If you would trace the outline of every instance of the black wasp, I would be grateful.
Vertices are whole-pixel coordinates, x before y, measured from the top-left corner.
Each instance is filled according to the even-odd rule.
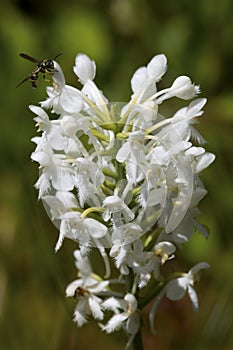
[[[39,60],[32,57],[24,53],[20,53],[19,56],[34,63],[37,63],[37,66],[33,72],[31,73],[20,82],[16,87],[19,87],[20,85],[28,80],[30,80],[32,87],[36,88],[37,86],[37,82],[39,74],[40,73],[42,73],[44,80],[46,76],[46,74],[52,74],[57,71],[54,67],[54,63],[52,59],[47,59]],[[59,56],[62,54],[60,53],[54,57],[54,60]]]

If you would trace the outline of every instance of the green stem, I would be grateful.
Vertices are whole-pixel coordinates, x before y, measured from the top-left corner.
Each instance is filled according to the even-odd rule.
[[[143,345],[141,333],[141,327],[140,327],[133,341],[133,350],[143,350]]]
[[[161,281],[163,282],[159,282],[157,286],[153,289],[151,291],[146,297],[140,299],[138,303],[138,308],[142,310],[155,296],[159,294],[164,287],[166,283],[166,281]]]

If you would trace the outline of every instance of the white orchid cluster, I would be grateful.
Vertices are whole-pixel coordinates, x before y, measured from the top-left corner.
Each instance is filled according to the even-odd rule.
[[[194,231],[198,230],[206,236],[208,232],[195,220],[199,212],[197,204],[207,194],[198,175],[215,159],[213,154],[205,152],[205,148],[192,144],[203,144],[204,139],[192,126],[203,113],[202,109],[206,102],[205,98],[197,98],[168,118],[163,117],[159,112],[160,105],[166,100],[172,97],[189,100],[199,93],[199,87],[194,85],[188,76],[179,76],[168,89],[157,90],[157,84],[167,70],[167,60],[163,54],[155,55],[147,65],[138,69],[131,79],[132,95],[129,103],[110,103],[93,81],[96,73],[96,64],[85,54],[77,54],[75,62],[74,71],[83,87],[79,89],[66,85],[63,73],[59,65],[54,61],[53,87],[47,87],[48,98],[39,106],[30,106],[31,111],[36,114],[35,120],[42,135],[33,139],[37,147],[30,157],[40,165],[40,174],[36,186],[50,216],[59,229],[60,234],[56,246],[56,251],[60,248],[65,237],[77,242],[78,246],[74,253],[76,266],[78,270],[78,278],[67,286],[66,295],[78,299],[73,318],[79,327],[85,324],[90,316],[97,320],[101,328],[109,333],[122,328],[129,334],[128,348],[139,330],[141,322],[140,311],[148,301],[154,300],[149,318],[152,331],[154,331],[154,319],[156,308],[163,295],[172,300],[181,299],[187,291],[195,309],[199,306],[194,286],[198,270],[208,268],[206,261],[196,265],[187,273],[177,273],[167,274],[163,272],[162,266],[175,257],[177,247],[190,239]],[[98,267],[93,261],[93,250],[98,251],[103,259],[105,269]],[[45,110],[51,110],[50,118]]]

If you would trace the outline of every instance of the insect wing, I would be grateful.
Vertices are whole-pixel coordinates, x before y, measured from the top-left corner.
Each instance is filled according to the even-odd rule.
[[[16,87],[17,88],[22,84],[28,80],[30,79],[31,75],[32,74],[29,75],[22,80]]]
[[[41,61],[39,60],[34,58],[24,53],[20,53],[19,56],[27,60],[35,63],[39,63]]]

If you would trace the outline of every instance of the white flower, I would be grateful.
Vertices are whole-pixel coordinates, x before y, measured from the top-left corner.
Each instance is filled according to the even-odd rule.
[[[53,75],[53,80],[55,84],[59,89],[63,89],[65,85],[65,78],[62,70],[59,64],[55,61],[54,62],[54,67],[55,69]]]
[[[74,181],[72,175],[72,168],[67,164],[63,162],[63,160],[55,156],[53,151],[49,145],[46,145],[43,150],[33,152],[31,156],[32,160],[36,161],[39,163],[42,170],[41,174],[35,186],[39,189],[39,196],[40,198],[48,194],[49,189],[53,186],[54,189],[58,191],[71,191],[74,186]]]
[[[108,289],[108,281],[102,281],[100,277],[92,273],[92,269],[88,257],[82,258],[79,250],[77,250],[73,253],[76,259],[76,265],[79,270],[79,274],[80,278],[72,282],[67,286],[66,291],[66,297],[73,297],[77,298],[77,304],[74,313],[74,320],[77,324],[80,327],[88,321],[87,318],[91,314],[96,320],[102,320],[104,316],[101,304],[102,300],[94,294],[98,293],[97,294]]]
[[[154,248],[154,252],[155,256],[160,258],[161,260],[161,265],[165,264],[166,261],[171,259],[175,257],[174,256],[173,254],[176,250],[176,247],[170,242],[164,241],[156,244]]]
[[[78,203],[76,198],[74,194],[68,191],[60,191],[62,192],[57,191],[55,195],[45,195],[43,198],[44,204],[48,205],[48,210],[50,210],[50,213],[52,220],[58,220],[62,218],[65,213],[70,211],[72,208],[76,208],[78,207]]]
[[[148,77],[147,71],[146,67],[141,67],[137,69],[133,76],[131,80],[131,87],[133,92],[136,93],[141,91],[143,86],[145,85],[143,84],[147,81]]]
[[[47,87],[47,92],[49,96],[46,101],[41,102],[41,106],[47,108],[52,108],[53,112],[63,115],[67,113],[75,114],[81,110],[83,106],[83,102],[79,90],[75,88],[65,84],[65,79],[61,68],[56,61],[54,66],[56,70],[53,75],[54,87]]]
[[[134,103],[144,103],[152,95],[156,92],[156,83],[159,81],[166,71],[167,65],[167,61],[165,55],[161,54],[153,57],[151,61],[148,63],[147,67],[140,67],[134,74],[131,80],[131,86],[134,93],[132,97]]]
[[[164,54],[160,54],[155,56],[154,56],[148,64],[147,67],[147,71],[148,77],[155,80],[155,82],[158,82],[162,77],[165,73],[167,69],[167,60],[165,55]]]
[[[114,245],[114,246],[121,245],[119,246],[125,245],[131,243],[135,241],[141,236],[142,232],[142,227],[137,224],[133,222],[131,222],[119,227],[113,226],[112,237],[112,241]]]
[[[153,252],[144,251],[144,247],[140,238],[129,243],[124,245],[120,244],[114,244],[110,252],[110,256],[114,258],[116,266],[123,275],[128,275],[131,267],[135,275],[135,286],[142,288],[146,286],[151,277],[151,272],[154,268],[154,264],[151,263],[151,259],[153,256]]]
[[[136,183],[136,181],[140,181],[144,175],[142,169],[141,164],[145,162],[145,151],[143,142],[144,140],[144,134],[141,130],[136,132],[132,132],[129,136],[128,141],[125,142],[119,150],[116,156],[116,160],[121,163],[126,162],[126,175],[128,182]]]
[[[118,330],[123,327],[125,327],[129,334],[136,334],[138,330],[140,325],[140,321],[139,316],[136,312],[137,308],[137,301],[134,295],[129,293],[124,296],[124,299],[117,299],[113,297],[110,298],[105,301],[101,305],[103,309],[110,310],[114,312],[114,317],[113,315],[104,327],[102,324],[101,328],[108,333]],[[122,312],[119,311],[122,310]]]
[[[96,189],[99,188],[104,181],[104,176],[97,164],[90,159],[84,158],[77,158],[73,164],[73,168],[74,168],[76,173],[75,178],[75,184],[78,190],[78,194],[80,205],[82,208],[88,199],[92,199],[96,206],[100,205],[96,196]]]
[[[209,268],[209,264],[205,263],[207,262],[203,262],[196,265],[187,272],[189,273],[184,274],[183,277],[180,277],[176,279],[170,281],[166,286],[166,296],[171,300],[178,300],[183,298],[186,292],[187,291],[191,301],[192,301],[194,309],[197,310],[198,308],[198,300],[197,295],[194,288],[194,283],[196,279],[196,276],[199,271],[199,270]]]
[[[90,59],[87,55],[83,54],[78,54],[75,59],[75,65],[73,69],[75,74],[77,75],[81,83],[84,84],[89,80],[94,80],[96,71],[96,66],[94,61],[90,60]]]
[[[107,227],[96,220],[91,218],[83,218],[79,212],[74,211],[70,211],[61,216],[60,233],[59,238],[55,248],[56,252],[60,247],[65,236],[73,240],[79,242],[82,254],[84,255],[88,252],[90,243],[95,244],[98,240],[106,235],[107,231]]]
[[[104,213],[103,216],[104,220],[107,221],[111,218],[115,226],[119,226],[123,223],[122,216],[123,214],[123,218],[126,223],[134,219],[134,214],[121,198],[115,195],[113,196],[109,196],[104,199],[103,203],[103,207],[106,208]]]
[[[40,131],[44,131],[49,132],[51,127],[51,121],[50,121],[47,113],[40,107],[32,105],[30,105],[29,108],[33,113],[37,115],[38,116],[33,119],[36,121]]]
[[[172,97],[177,97],[186,100],[193,98],[194,96],[200,92],[199,86],[193,85],[190,78],[186,76],[181,76],[177,78],[176,78],[171,87],[167,89],[161,90],[159,94],[155,94],[156,99],[156,103],[159,104],[165,100]],[[158,95],[162,95],[161,97],[157,97]]]
[[[207,152],[205,152],[204,148],[200,147],[196,147],[194,146],[185,152],[186,156],[188,156],[192,157],[192,163],[193,171],[197,174],[199,173],[209,166],[215,159],[215,155],[211,153]]]
[[[91,105],[94,101],[94,103],[100,111],[107,113],[106,112],[106,105],[108,102],[107,98],[103,95],[102,91],[100,91],[94,82],[90,80],[88,80],[83,87],[82,92],[83,94],[89,98],[90,101],[91,99],[91,104],[87,99],[87,104],[85,105],[85,109],[91,114],[95,113],[91,107]]]
[[[65,237],[77,242],[79,249],[75,251],[75,263],[78,270],[78,278],[69,284],[66,290],[66,295],[78,299],[74,314],[75,321],[79,327],[87,322],[90,315],[97,320],[106,323],[99,326],[108,333],[122,328],[129,334],[128,349],[140,326],[139,311],[148,299],[148,289],[155,301],[150,312],[150,324],[153,331],[155,311],[164,293],[171,300],[181,299],[187,291],[195,308],[199,307],[194,287],[197,271],[208,267],[207,263],[196,264],[188,273],[164,273],[163,265],[169,260],[175,258],[176,246],[183,244],[190,239],[196,229],[208,236],[207,230],[196,221],[199,213],[198,204],[207,192],[200,179],[200,173],[213,162],[215,156],[205,151],[203,145],[205,140],[194,127],[197,117],[202,116],[206,98],[197,98],[166,118],[160,114],[160,104],[173,96],[183,100],[191,99],[201,91],[187,76],[180,76],[174,80],[170,87],[158,91],[158,83],[167,70],[167,60],[164,54],[155,55],[148,64],[136,70],[131,79],[132,96],[128,103],[110,103],[95,83],[96,64],[86,54],[77,54],[75,61],[74,72],[83,86],[80,90],[67,84],[60,66],[54,61],[53,85],[47,88],[48,98],[39,106],[30,106],[41,135],[32,139],[36,146],[31,158],[39,164],[40,174],[36,186],[43,201],[48,214],[60,231],[55,250],[60,248]],[[91,265],[90,261],[96,254],[89,254],[92,247],[97,247],[97,251],[102,258],[105,269],[102,278],[96,271],[102,271],[102,267]],[[143,288],[139,301],[137,300],[138,290]],[[107,321],[108,313],[113,311],[113,316]],[[111,258],[114,264],[114,274],[111,270]]]
[[[172,259],[176,256],[174,254],[176,250],[176,248],[174,244],[170,242],[166,241],[163,241],[156,244],[153,249],[154,250],[154,254],[153,259],[151,259],[148,265],[149,265],[150,271],[153,271],[154,277],[158,279],[160,276],[160,266],[164,265],[167,261]]]
[[[186,100],[190,99],[198,93],[200,92],[200,90],[198,86],[193,85],[190,78],[186,76],[181,76],[177,78],[176,79],[173,83],[170,89],[170,92],[171,96],[175,96],[180,98]]]
[[[174,115],[172,119],[172,123],[174,123],[185,120],[187,121],[190,120],[190,122],[194,122],[191,120],[195,117],[200,116],[203,114],[203,111],[200,109],[206,104],[207,100],[208,99],[202,98],[198,98],[191,102],[188,107],[184,107],[177,111]]]

